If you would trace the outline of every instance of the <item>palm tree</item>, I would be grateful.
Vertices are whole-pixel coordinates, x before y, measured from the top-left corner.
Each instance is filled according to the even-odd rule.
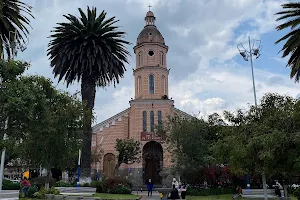
[[[106,19],[106,12],[102,11],[100,15],[97,15],[96,8],[91,9],[87,6],[87,15],[79,7],[80,17],[69,14],[63,16],[69,21],[65,23],[58,23],[58,26],[52,31],[51,40],[48,46],[48,56],[50,56],[51,64],[55,77],[59,76],[59,82],[64,78],[68,86],[75,81],[81,81],[81,89],[82,101],[86,103],[86,108],[91,117],[94,106],[96,87],[103,87],[113,82],[114,84],[119,83],[119,79],[122,78],[125,71],[125,63],[128,63],[128,56],[130,55],[125,45],[131,44],[123,39],[126,33],[116,29],[120,28],[114,24],[119,21],[114,17]],[[88,118],[85,122],[82,155],[82,172],[85,177],[90,177],[91,163],[91,141],[92,137],[91,118]]]
[[[3,47],[5,46],[3,44],[10,42],[14,39],[14,34],[16,34],[16,41],[13,41],[20,43],[25,42],[29,33],[29,32],[26,26],[29,25],[30,27],[30,20],[24,15],[28,15],[33,18],[34,18],[32,14],[31,13],[31,9],[32,7],[25,3],[19,0],[2,0],[0,4],[0,58],[3,58],[4,54],[3,56],[4,50],[7,54],[8,58],[10,58],[11,54],[11,48],[10,50],[8,46]]]
[[[276,15],[282,15],[276,20],[279,21],[284,19],[288,19],[288,21],[283,23],[276,27],[277,30],[282,30],[288,28],[292,29],[291,30],[290,32],[274,43],[277,44],[285,40],[287,41],[285,43],[281,50],[282,52],[283,50],[282,58],[286,57],[286,56],[290,55],[290,57],[286,66],[291,68],[290,78],[295,78],[295,82],[299,82],[300,74],[300,30],[298,26],[300,23],[300,3],[287,3],[282,5],[283,11],[276,13]]]

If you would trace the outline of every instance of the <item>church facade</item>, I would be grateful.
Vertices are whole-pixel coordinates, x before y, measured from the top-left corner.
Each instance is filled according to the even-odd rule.
[[[162,178],[159,173],[163,168],[167,168],[171,166],[171,155],[166,149],[166,144],[161,139],[154,136],[155,128],[170,116],[177,114],[183,117],[191,117],[190,115],[174,107],[174,101],[168,97],[168,81],[169,69],[167,63],[167,58],[168,48],[162,35],[155,25],[155,17],[152,11],[148,11],[145,18],[145,25],[138,36],[136,44],[134,47],[134,52],[136,56],[136,66],[133,73],[135,84],[135,97],[129,102],[131,106],[127,109],[98,124],[93,127],[92,148],[92,153],[102,148],[104,152],[102,159],[92,164],[92,175],[95,177],[97,173],[102,174],[106,177],[113,176],[118,154],[115,149],[116,139],[132,138],[137,141],[140,141],[142,145],[141,158],[141,162],[128,165],[122,164],[119,171],[125,176],[128,176],[137,183],[145,184],[150,178],[156,184],[161,184]]]

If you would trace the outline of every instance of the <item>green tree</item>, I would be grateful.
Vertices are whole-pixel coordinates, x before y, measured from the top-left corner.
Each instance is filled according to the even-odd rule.
[[[264,96],[261,100],[261,102],[257,109],[251,107],[247,110],[239,110],[235,113],[225,112],[225,119],[229,122],[229,126],[225,127],[217,142],[213,144],[214,156],[219,161],[218,163],[228,164],[233,172],[240,174],[247,173],[251,174],[264,172],[270,176],[272,175],[283,174],[285,181],[289,181],[290,177],[296,173],[299,167],[300,155],[299,149],[300,145],[300,114],[300,101],[288,96],[283,96],[271,93]]]
[[[0,51],[0,59],[4,58],[4,50],[7,54],[9,59],[11,56],[11,49],[7,46],[3,47],[5,46],[3,44],[11,42],[13,38],[12,37],[15,32],[16,36],[16,41],[12,42],[25,42],[29,33],[27,26],[30,26],[30,21],[28,17],[28,16],[33,18],[33,15],[31,13],[31,6],[19,0],[1,0],[0,7],[0,37]]]
[[[203,174],[204,169],[210,162],[209,144],[214,137],[215,133],[212,133],[209,124],[202,119],[193,118],[189,119],[182,119],[179,115],[175,115],[167,120],[164,125],[163,131],[158,131],[158,135],[166,141],[168,151],[171,153],[172,157],[173,167],[173,171],[175,171],[181,175],[181,177],[190,183],[199,183],[203,178],[202,174]]]
[[[12,133],[12,132],[7,133],[8,129],[5,129],[8,115],[7,106],[7,98],[4,97],[6,96],[3,92],[7,93],[8,92],[7,88],[7,84],[18,80],[20,77],[28,67],[29,63],[25,62],[9,60],[8,61],[2,60],[0,60],[0,115],[0,147],[1,149],[5,146],[7,150],[5,159],[5,163],[6,165],[9,161],[13,159],[18,158],[18,153],[14,147],[15,147],[14,142],[14,140],[9,140],[5,142],[2,139],[6,130],[7,134],[11,136],[12,134],[16,135],[19,133],[20,129],[16,128],[16,131]],[[22,113],[22,114],[26,116],[26,112]]]
[[[118,30],[119,26],[114,25],[119,21],[114,18],[106,18],[106,13],[104,10],[98,16],[95,8],[90,9],[88,6],[86,15],[79,7],[80,18],[73,15],[63,15],[69,22],[62,23],[58,23],[58,26],[52,31],[51,40],[49,44],[48,53],[55,76],[59,76],[59,82],[63,79],[67,82],[67,86],[76,80],[81,82],[81,89],[82,101],[86,102],[86,108],[91,114],[94,107],[96,88],[97,86],[102,87],[106,86],[112,82],[119,83],[119,80],[123,75],[125,71],[125,63],[128,63],[127,57],[129,54],[125,46],[130,43],[122,39],[126,33]],[[91,165],[91,141],[92,137],[91,120],[87,120],[84,129],[84,137],[82,153],[82,170],[83,176],[90,177]]]
[[[291,68],[290,77],[291,78],[295,78],[295,81],[298,82],[300,77],[300,39],[299,41],[300,33],[299,25],[300,23],[300,3],[298,2],[290,2],[292,3],[287,3],[282,5],[283,11],[276,13],[276,15],[281,15],[277,20],[277,21],[286,20],[288,20],[275,28],[278,30],[283,30],[289,27],[291,31],[287,34],[275,42],[275,44],[277,44],[283,41],[285,41],[285,43],[282,48],[281,51],[283,51],[282,57],[284,58],[285,57],[290,56],[288,61],[287,66]]]
[[[22,62],[9,60],[10,61],[1,61],[1,67],[0,74],[3,78],[0,91],[0,131],[2,137],[5,131],[8,137],[6,141],[1,143],[8,149],[8,155],[12,154],[14,158],[21,158],[29,167],[36,167],[42,165],[48,168],[55,167],[63,169],[68,166],[71,166],[77,158],[77,152],[82,139],[83,111],[83,107],[80,101],[74,96],[56,90],[52,85],[51,81],[43,77],[35,76],[20,76],[27,64]],[[7,129],[4,128],[5,121],[7,121]],[[12,160],[12,155],[8,158]]]
[[[122,163],[128,164],[131,164],[136,162],[140,162],[141,156],[141,144],[139,141],[135,141],[132,139],[117,139],[115,148],[118,153],[118,160],[116,165],[116,169],[117,171]]]

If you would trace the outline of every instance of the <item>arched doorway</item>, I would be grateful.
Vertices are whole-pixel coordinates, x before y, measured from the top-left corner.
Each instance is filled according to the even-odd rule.
[[[162,147],[160,143],[153,141],[149,141],[151,142],[146,143],[143,148],[143,172],[144,170],[143,179],[145,184],[147,183],[149,179],[151,179],[153,184],[161,184],[161,178],[159,174],[163,167],[163,151]]]
[[[115,167],[115,155],[111,153],[107,153],[107,155],[106,153],[104,157],[103,168],[103,172],[104,176],[109,177],[113,176],[114,175]]]

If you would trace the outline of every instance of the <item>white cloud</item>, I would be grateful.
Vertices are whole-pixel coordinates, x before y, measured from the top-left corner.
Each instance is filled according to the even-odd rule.
[[[226,109],[230,110],[247,106],[247,103],[253,104],[253,99],[251,73],[248,63],[241,65],[234,62],[233,58],[239,53],[236,48],[236,44],[247,41],[248,34],[257,39],[273,30],[277,25],[275,13],[281,8],[282,0],[205,0],[201,1],[189,0],[128,0],[124,1],[114,0],[88,0],[84,1],[58,0],[24,0],[33,6],[36,19],[32,21],[33,30],[31,31],[29,49],[23,53],[22,58],[32,61],[33,67],[28,72],[32,74],[36,73],[53,78],[46,54],[49,32],[56,23],[64,21],[63,14],[69,13],[78,15],[77,7],[85,9],[86,5],[97,6],[98,11],[106,10],[109,16],[117,16],[123,29],[128,33],[128,38],[134,45],[137,36],[144,26],[144,16],[148,9],[147,5],[152,4],[152,9],[157,18],[157,26],[162,33],[170,50],[168,54],[168,61],[170,70],[170,95],[175,101],[175,105],[182,110],[195,114],[201,111],[201,115],[206,115]],[[116,88],[110,87],[105,90],[101,89],[97,90],[95,109],[97,116],[97,123],[129,107],[128,101],[133,97],[133,77],[131,69],[135,67],[132,45],[129,49],[132,54],[131,63],[120,84]],[[288,93],[294,97],[299,93],[298,86],[289,81],[290,76],[256,68],[255,73],[259,99],[265,92],[278,92],[284,94]],[[79,88],[81,84],[74,84],[68,90],[72,92]],[[270,84],[277,80],[285,81],[285,84],[278,85]],[[65,84],[59,84],[59,88],[65,88]]]

